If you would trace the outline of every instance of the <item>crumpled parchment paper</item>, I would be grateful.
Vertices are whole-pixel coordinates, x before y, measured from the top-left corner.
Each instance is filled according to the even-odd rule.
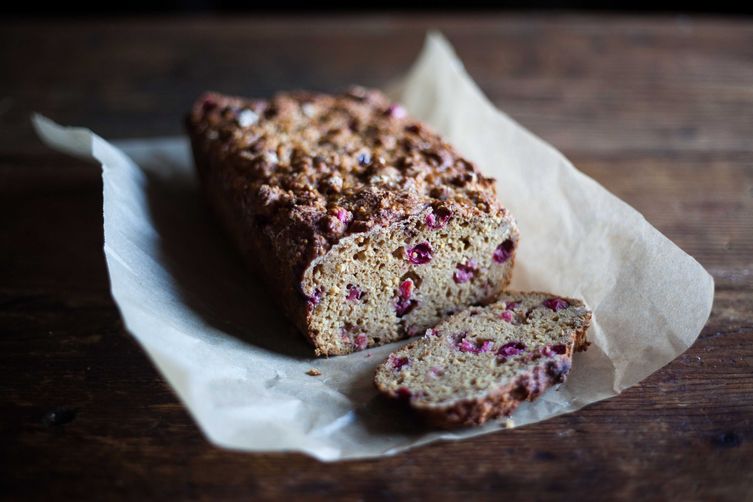
[[[372,383],[374,369],[397,345],[326,359],[315,359],[308,344],[284,319],[260,283],[246,271],[202,202],[185,137],[108,142],[86,129],[61,127],[38,115],[33,121],[41,138],[53,148],[99,162],[103,169],[105,252],[114,297],[128,329],[147,352],[211,442],[227,448],[252,451],[299,451],[327,461],[387,455],[440,439],[460,439],[499,430],[505,426],[495,422],[479,428],[447,432],[428,429],[400,407],[378,398]],[[695,260],[657,231],[640,214],[572,166],[559,152],[493,107],[470,78],[447,42],[437,33],[429,36],[416,65],[392,92],[411,114],[429,123],[488,174],[498,179],[499,197],[518,219],[521,237],[512,288],[524,290],[540,290],[584,298],[595,312],[588,352],[577,354],[567,383],[520,407],[511,417],[517,426],[543,420],[618,394],[674,359],[694,342],[710,314],[713,297],[713,279]],[[307,376],[309,368],[319,368],[321,377]]]

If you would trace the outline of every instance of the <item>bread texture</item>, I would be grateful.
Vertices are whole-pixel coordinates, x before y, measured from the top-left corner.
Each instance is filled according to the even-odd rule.
[[[550,387],[564,381],[571,367],[573,351],[586,349],[586,332],[591,322],[591,313],[582,301],[543,293],[507,292],[497,302],[483,307],[474,306],[450,317],[425,333],[423,337],[391,354],[386,362],[378,367],[375,378],[376,388],[389,397],[404,400],[432,424],[444,428],[482,424],[490,419],[510,414],[521,402],[534,399]]]
[[[317,355],[345,354],[422,333],[445,316],[469,305],[493,301],[510,281],[519,234],[512,216],[496,200],[495,181],[485,176],[425,125],[407,116],[404,109],[377,91],[357,88],[336,96],[303,92],[280,94],[269,100],[252,100],[209,93],[198,99],[186,120],[198,173],[208,201],[248,264],[264,281],[287,315],[314,346]]]

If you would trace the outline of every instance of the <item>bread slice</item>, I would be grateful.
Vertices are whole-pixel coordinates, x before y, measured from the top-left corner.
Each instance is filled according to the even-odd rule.
[[[512,216],[496,201],[495,184],[422,123],[407,116],[405,110],[376,91],[358,88],[337,96],[301,92],[278,95],[268,100],[250,100],[208,93],[196,102],[187,120],[195,160],[206,198],[250,267],[259,274],[284,311],[313,344],[318,355],[340,355],[421,333],[448,314],[475,303],[492,301],[509,282],[519,235]]]
[[[591,314],[582,301],[543,293],[506,292],[500,296],[497,302],[483,307],[474,306],[452,316],[426,332],[423,337],[391,354],[386,362],[378,367],[374,383],[386,396],[405,400],[431,423],[441,427],[479,425],[492,418],[510,414],[522,401],[534,399],[548,388],[564,381],[571,367],[573,351],[586,349],[586,332],[590,324]]]

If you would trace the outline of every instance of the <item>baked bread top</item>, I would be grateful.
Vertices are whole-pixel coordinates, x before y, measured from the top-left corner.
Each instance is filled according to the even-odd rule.
[[[196,102],[187,121],[196,148],[204,149],[217,167],[221,165],[223,181],[253,221],[274,240],[283,239],[285,244],[274,248],[290,250],[286,259],[299,273],[315,258],[322,255],[343,237],[397,221],[431,207],[434,211],[426,217],[439,225],[454,211],[467,209],[489,213],[502,211],[497,202],[494,180],[482,175],[473,164],[463,158],[425,125],[408,117],[404,109],[377,91],[356,87],[346,93],[334,96],[304,92],[280,94],[269,100],[250,100],[208,93]]]

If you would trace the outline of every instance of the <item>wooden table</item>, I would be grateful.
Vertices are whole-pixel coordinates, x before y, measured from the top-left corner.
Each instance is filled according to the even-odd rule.
[[[656,498],[738,500],[753,498],[753,22],[728,19],[550,16],[476,14],[472,16],[433,17],[169,19],[3,22],[0,34],[0,381],[0,495],[13,499],[192,498],[249,498],[449,499],[478,496],[499,501],[515,495],[531,498],[633,499]],[[352,82],[378,86],[407,69],[420,48],[426,28],[440,27],[454,44],[474,78],[499,107],[563,151],[580,168],[633,206],[714,275],[717,289],[713,313],[698,341],[688,352],[622,396],[540,424],[457,443],[435,444],[382,460],[324,464],[298,454],[244,454],[211,447],[123,326],[110,295],[102,247],[101,183],[99,169],[48,150],[32,134],[28,118],[33,109],[66,124],[86,125],[108,138],[180,134],[182,115],[198,92],[209,88],[237,94],[264,95],[286,88],[338,89]]]

